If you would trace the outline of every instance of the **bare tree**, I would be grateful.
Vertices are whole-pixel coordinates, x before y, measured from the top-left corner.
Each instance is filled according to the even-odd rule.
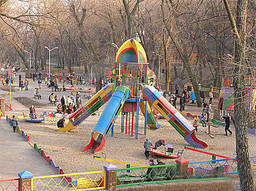
[[[223,0],[235,37],[235,43],[234,47],[235,51],[234,62],[235,62],[234,79],[234,122],[236,133],[236,150],[238,162],[238,169],[240,180],[241,190],[246,191],[254,191],[253,179],[251,171],[251,167],[249,158],[248,143],[248,114],[246,106],[246,95],[244,78],[246,65],[246,41],[247,37],[246,32],[247,12],[248,0],[237,0],[236,17],[236,21],[232,13],[228,0]]]

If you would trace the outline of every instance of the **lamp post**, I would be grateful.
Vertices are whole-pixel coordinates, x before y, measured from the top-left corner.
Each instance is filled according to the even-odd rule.
[[[25,50],[23,51],[29,53],[30,57],[29,61],[30,65],[30,67],[29,67],[31,71],[31,60],[32,62],[31,57],[31,52]]]
[[[50,55],[51,51],[58,48],[59,47],[55,47],[51,49],[49,49],[46,45],[45,47],[49,52],[49,80],[50,78],[50,60],[51,56]]]

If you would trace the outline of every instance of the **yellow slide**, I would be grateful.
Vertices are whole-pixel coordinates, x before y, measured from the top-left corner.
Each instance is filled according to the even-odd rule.
[[[83,106],[77,110],[69,117],[69,121],[67,125],[65,127],[58,129],[59,132],[63,132],[70,131],[78,127],[79,124],[85,119],[97,110],[105,103],[109,100],[112,95],[114,91],[114,84],[109,84],[104,87],[98,92]]]

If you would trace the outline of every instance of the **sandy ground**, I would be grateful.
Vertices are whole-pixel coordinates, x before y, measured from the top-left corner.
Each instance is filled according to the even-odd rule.
[[[0,160],[0,179],[6,179],[11,178],[18,177],[18,173],[26,170],[30,172],[35,176],[53,174],[56,172],[44,161],[42,159],[39,154],[32,149],[31,145],[24,141],[23,137],[18,134],[13,132],[12,129],[6,121],[3,118],[0,122],[0,141],[1,145],[0,147],[1,151]]]
[[[97,115],[89,117],[76,129],[71,132],[63,133],[56,131],[56,125],[57,119],[53,119],[40,124],[33,124],[20,121],[21,128],[30,136],[32,144],[37,143],[39,147],[43,148],[56,164],[62,168],[65,173],[91,171],[98,170],[102,170],[104,165],[109,163],[107,162],[93,159],[93,155],[82,152],[83,148],[89,143],[91,137],[91,133],[100,116]],[[114,130],[114,136],[109,135],[103,150],[96,155],[100,156],[104,153],[108,159],[112,159],[145,165],[149,164],[147,159],[145,158],[143,144],[145,136],[144,135],[144,117],[140,114],[139,129],[139,139],[136,140],[135,138],[120,132],[120,125],[121,121],[120,117],[117,119]],[[215,138],[210,138],[207,133],[207,129],[200,126],[199,130],[196,134],[197,138],[207,143],[208,147],[206,151],[231,157],[235,157],[235,134],[233,126],[231,126],[231,131],[233,131],[233,136],[224,137],[224,127],[215,128],[211,131],[218,134],[222,133],[223,135],[216,135]],[[166,120],[162,119],[158,122],[163,128],[156,130],[147,129],[147,135],[153,143],[160,139],[165,139],[167,143],[172,144],[174,148],[174,155],[176,155],[178,151],[182,151],[187,144],[181,136]],[[48,105],[48,96],[51,92],[44,85],[42,92],[43,99],[38,102],[46,105],[36,109],[40,113],[47,111],[56,111],[56,107]],[[193,161],[211,160],[210,156],[187,150],[185,150],[182,157],[192,162]],[[15,111],[11,113],[22,114],[24,111],[28,114],[28,108],[14,100],[13,105]],[[253,135],[249,135],[249,147],[250,155],[253,156],[256,151],[256,137]],[[27,97],[32,99],[33,95],[33,88],[31,88],[32,90],[25,92],[16,91],[14,97]],[[201,109],[194,106],[187,106],[186,111],[196,114],[200,114]],[[174,163],[174,159],[161,159],[166,163]],[[122,169],[126,165],[120,164],[115,164]],[[36,83],[31,83],[31,87],[36,87]],[[67,95],[71,92],[60,93]],[[86,99],[82,99],[83,103],[85,103]],[[98,111],[102,112],[104,107]],[[215,100],[215,105],[217,101]]]

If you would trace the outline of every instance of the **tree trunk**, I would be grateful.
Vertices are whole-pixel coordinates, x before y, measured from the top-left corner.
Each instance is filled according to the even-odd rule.
[[[234,80],[234,117],[236,136],[236,149],[238,164],[238,170],[240,179],[241,191],[254,191],[253,178],[251,172],[251,167],[249,158],[248,143],[248,111],[246,107],[246,95],[244,81],[244,75],[246,64],[246,56],[245,52],[246,46],[246,28],[247,10],[248,0],[237,0],[237,15],[236,22],[233,16],[227,0],[223,0],[226,9],[230,20],[231,25],[235,35],[235,60]]]

